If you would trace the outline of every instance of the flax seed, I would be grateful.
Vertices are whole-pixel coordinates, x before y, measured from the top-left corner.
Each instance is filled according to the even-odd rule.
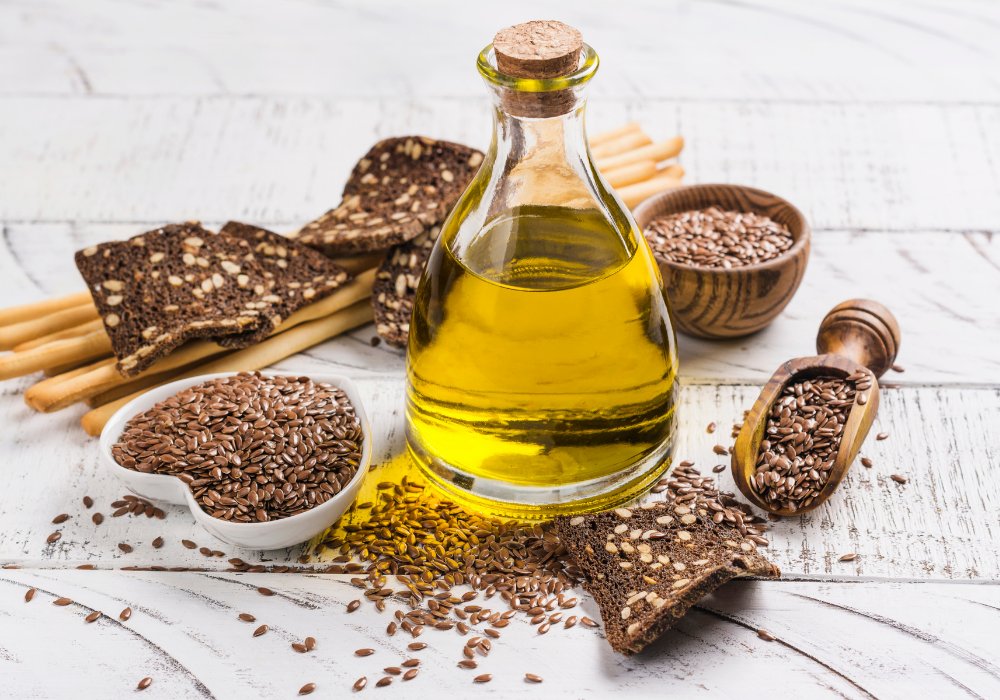
[[[860,461],[865,467],[869,468],[873,466],[873,464],[872,460],[866,457],[862,457]]]
[[[492,674],[481,674],[473,679],[474,682],[479,683],[484,683],[488,682],[492,680]]]
[[[768,632],[764,630],[757,630],[758,637],[766,641],[776,641],[776,638]]]
[[[56,516],[52,521],[53,524],[60,524],[64,522],[69,519],[69,515],[64,513]]]
[[[407,648],[413,651],[419,651],[427,647],[427,643],[418,642],[414,642],[407,645]]]
[[[393,681],[392,677],[387,676],[382,678],[376,682],[376,687],[384,687],[390,685]]]
[[[90,623],[94,622],[103,614],[99,611],[95,611],[90,614],[85,618],[85,622]]]
[[[96,525],[100,525],[103,521],[103,515],[99,512],[95,512],[92,517],[92,522]]]
[[[856,559],[857,555],[856,553],[848,553],[839,557],[838,561],[852,561]]]
[[[526,680],[533,683],[539,683],[543,682],[542,677],[530,673],[526,673],[525,676]]]
[[[890,476],[893,480],[900,484],[905,484],[908,480],[905,476],[894,474]]]
[[[477,668],[478,664],[475,660],[468,659],[464,660],[458,662],[458,666],[462,668],[469,669],[473,669]]]
[[[257,620],[253,615],[246,613],[242,613],[237,617],[241,620],[248,622],[253,622]]]
[[[258,637],[264,635],[268,630],[268,625],[265,624],[258,627],[253,633],[253,637]]]
[[[143,690],[147,688],[151,685],[152,681],[151,677],[144,678],[138,683],[137,688],[139,690]]]
[[[36,592],[36,588],[30,588],[25,594],[24,598],[25,602],[30,602],[33,598]]]
[[[94,502],[92,498],[88,496],[84,496],[82,500],[83,500],[84,507],[88,509],[92,507]]]
[[[876,439],[879,441],[887,439],[889,437],[889,433],[885,432],[882,432],[877,435]]]
[[[413,667],[417,667],[420,663],[419,659],[411,659],[404,661],[401,665],[408,668]]]
[[[118,618],[122,621],[126,621],[130,619],[133,610],[129,607],[125,607],[127,608],[123,609]]]
[[[420,670],[414,668],[405,672],[403,676],[403,681],[407,681],[411,680],[417,676]]]
[[[365,657],[373,654],[375,650],[370,648],[363,648],[355,651],[354,654],[360,657]]]
[[[299,695],[307,695],[313,692],[317,687],[315,683],[308,683],[302,686],[298,692]]]
[[[62,597],[54,601],[53,600],[53,604],[59,606],[66,606],[74,602],[69,598]]]
[[[62,536],[60,532],[54,532],[47,537],[47,543],[53,543],[59,540]]]
[[[346,608],[346,611],[349,613],[356,611],[360,606],[360,600],[354,600],[349,603]]]

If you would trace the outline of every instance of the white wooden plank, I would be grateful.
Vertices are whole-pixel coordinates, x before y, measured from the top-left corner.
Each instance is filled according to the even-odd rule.
[[[1000,295],[1000,236],[978,233],[913,232],[903,233],[826,231],[815,235],[809,267],[796,297],[770,327],[752,336],[730,341],[705,341],[679,335],[680,373],[684,382],[765,383],[781,362],[793,357],[815,354],[815,336],[823,316],[837,304],[851,298],[871,298],[885,303],[896,315],[903,331],[899,362],[908,369],[904,374],[890,373],[884,381],[894,384],[957,384],[1000,385],[1000,361],[994,349],[1000,344],[1000,308],[995,301]],[[79,290],[81,284],[71,252],[102,241],[122,239],[153,227],[149,224],[29,224],[11,224],[5,229],[6,246],[0,249],[0,269],[10,269],[12,274],[0,276],[0,298],[11,305]],[[354,369],[402,374],[404,367],[401,353],[384,346],[373,350],[366,343],[374,335],[369,326],[352,334],[353,341],[337,341],[307,355],[321,363],[332,359]]]
[[[1000,65],[997,36],[1000,14],[992,4],[938,0],[915,5],[903,2],[853,3],[768,0],[748,3],[629,2],[610,7],[594,0],[571,3],[518,1],[505,3],[500,14],[480,3],[428,2],[335,3],[255,1],[169,4],[133,2],[49,0],[24,11],[19,3],[0,6],[0,25],[7,29],[0,55],[0,91],[9,94],[335,94],[384,98],[405,94],[476,96],[481,88],[472,67],[475,56],[504,24],[555,16],[580,28],[603,59],[600,95],[710,99],[775,99],[851,101],[1000,101]]]
[[[748,678],[765,679],[769,698],[994,698],[1000,691],[1000,658],[994,632],[1000,620],[1000,587],[937,584],[829,584],[798,582],[733,582],[708,597],[644,653],[627,659],[614,654],[598,632],[578,625],[568,630],[557,624],[544,638],[521,617],[515,617],[474,672],[455,667],[465,640],[454,631],[428,630],[420,639],[429,645],[421,652],[407,651],[408,635],[387,636],[384,628],[399,604],[393,600],[382,615],[367,603],[349,617],[343,609],[359,592],[342,576],[145,574],[0,570],[0,614],[6,632],[0,644],[0,669],[5,679],[3,694],[21,698],[129,696],[140,678],[152,676],[149,697],[290,698],[305,682],[317,683],[317,697],[344,696],[358,677],[367,676],[370,689],[386,667],[416,656],[421,673],[411,682],[396,681],[385,691],[404,698],[455,697],[601,697],[616,690],[637,698],[682,697],[736,697],[746,695]],[[296,654],[289,645],[308,636],[318,639],[315,652]],[[598,618],[593,601],[586,594],[574,612]],[[473,686],[472,676],[490,672],[495,680],[484,686]],[[546,679],[540,687],[525,683],[524,673],[536,673]],[[767,629],[780,641],[769,643],[757,638],[756,629]],[[121,624],[116,614],[128,605],[134,610],[130,621]],[[93,609],[108,615],[89,625],[82,620]],[[61,608],[50,603],[58,596],[71,597],[75,604]],[[264,599],[253,588],[264,584],[278,594]],[[262,622],[270,627],[266,634],[254,639],[250,632]],[[22,602],[29,586],[39,589],[32,603]],[[370,657],[354,657],[354,649],[375,648]],[[236,619],[244,611],[258,617],[253,624]]]
[[[478,98],[448,99],[407,98],[376,100],[313,97],[113,98],[0,98],[0,191],[0,221],[95,222],[250,219],[265,224],[298,226],[336,205],[349,170],[376,140],[392,135],[418,133],[486,148],[491,132],[489,108],[483,91]],[[638,119],[656,139],[682,133],[688,142],[680,160],[688,172],[686,182],[730,182],[759,187],[783,196],[801,209],[815,229],[1000,231],[1000,105],[900,105],[691,101],[592,98],[588,114],[597,129]]]
[[[1000,581],[1000,551],[984,544],[1000,538],[995,513],[1000,511],[998,417],[1000,413],[1000,389],[905,389],[885,389],[874,432],[890,432],[890,440],[869,442],[861,452],[876,463],[871,470],[855,463],[835,496],[811,514],[786,519],[770,526],[768,555],[787,575],[823,579],[889,578],[923,580]],[[84,436],[75,420],[82,411],[71,409],[57,415],[37,415],[16,401],[9,382],[0,398],[0,423],[9,427],[5,468],[0,474],[0,562],[37,567],[73,567],[86,563],[103,568],[150,565],[225,568],[225,562],[181,547],[183,538],[253,563],[293,563],[300,555],[313,551],[309,546],[266,552],[238,550],[213,540],[182,507],[170,508],[166,520],[127,517],[109,518],[111,502],[127,492],[121,484],[99,467],[95,441]],[[731,445],[727,430],[757,398],[756,386],[684,386],[680,393],[677,460],[691,459],[706,473],[722,460],[711,451],[714,444]],[[370,414],[373,432],[373,464],[381,465],[365,491],[374,491],[374,482],[411,468],[403,457],[403,382],[399,377],[360,379],[358,383]],[[105,517],[104,524],[94,527],[80,501],[89,494]],[[294,358],[278,366],[301,375],[313,366]],[[728,471],[719,475],[719,483],[729,490],[736,490]],[[52,517],[65,512],[73,517],[61,526],[51,524]],[[163,548],[155,551],[148,544],[159,535],[167,541]],[[855,562],[839,563],[838,556],[851,552],[859,554]],[[53,531],[62,531],[62,540],[48,545],[45,538]],[[894,473],[906,475],[910,482],[901,486],[889,478]],[[312,558],[312,566],[331,560],[335,552]],[[116,547],[122,541],[136,549],[125,555]],[[720,427],[714,435],[705,430],[711,421]],[[364,491],[358,500],[375,500]]]

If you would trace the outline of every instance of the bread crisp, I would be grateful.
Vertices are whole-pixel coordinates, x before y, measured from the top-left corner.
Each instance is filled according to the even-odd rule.
[[[587,580],[587,589],[599,604],[608,641],[616,652],[629,656],[640,651],[674,625],[698,600],[733,578],[749,576],[778,578],[781,571],[761,555],[753,542],[743,537],[738,530],[718,525],[702,510],[694,512],[686,505],[657,502],[580,516],[562,516],[555,519],[555,527],[561,541],[577,561]]]

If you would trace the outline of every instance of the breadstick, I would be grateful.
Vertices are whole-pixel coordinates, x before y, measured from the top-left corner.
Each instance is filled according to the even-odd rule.
[[[633,208],[641,202],[655,194],[669,189],[673,189],[679,187],[683,184],[679,179],[666,177],[660,177],[624,187],[616,190],[618,195],[629,209]]]
[[[19,306],[0,309],[0,326],[6,326],[36,319],[56,312],[86,304],[92,304],[92,299],[89,291],[83,291],[74,294]]]
[[[48,378],[58,376],[74,370],[78,368],[87,366],[101,361],[110,360],[109,364],[114,364],[115,358],[109,353],[102,353],[100,356],[92,357],[79,358],[63,364],[45,368],[42,373]]]
[[[596,160],[596,166],[603,172],[622,167],[643,160],[651,160],[658,162],[677,156],[683,148],[684,142],[683,138],[679,136],[666,141],[642,147],[614,156]]]
[[[103,328],[103,321],[99,318],[92,321],[61,331],[40,337],[36,339],[19,344],[13,348],[13,352],[22,352],[36,348],[53,341],[77,337],[99,330]]]
[[[102,366],[115,363],[115,358],[112,357],[87,365],[78,368],[62,374],[56,375],[36,383],[27,389],[24,394],[24,401],[29,407],[37,409],[33,402],[34,396],[40,391],[45,391],[54,386],[60,383],[95,370]]]
[[[604,158],[621,154],[653,143],[652,139],[647,135],[640,131],[634,131],[623,136],[596,146],[591,145],[591,154],[596,159]]]
[[[290,330],[271,337],[259,344],[197,367],[180,375],[181,379],[204,374],[262,369],[298,352],[373,320],[373,310],[369,300],[365,299],[330,316],[300,325]],[[141,393],[137,392],[90,411],[82,417],[81,423],[88,434],[94,436],[99,435],[108,421],[116,411]]]
[[[84,375],[77,376],[69,380],[36,393],[32,404],[45,413],[61,410],[77,402],[136,380],[168,372],[226,351],[226,349],[213,342],[205,340],[197,340],[185,344],[135,377],[125,379],[114,366],[106,366]],[[375,276],[375,270],[368,270],[331,295],[295,312],[272,332],[272,336],[286,331],[300,324],[330,315],[370,296]]]
[[[111,352],[110,340],[104,330],[99,330],[80,337],[55,341],[29,351],[0,356],[0,380],[26,375],[52,367],[56,367],[75,361],[82,362],[95,359]]]
[[[675,163],[658,170],[655,177],[670,177],[679,179],[682,178],[685,173],[684,168],[680,165]]]
[[[644,181],[656,176],[657,172],[655,161],[650,160],[642,161],[606,172],[601,173],[605,180],[611,187],[617,188]]]
[[[197,362],[185,367],[179,367],[169,371],[141,377],[120,385],[87,397],[83,402],[90,408],[96,408],[118,399],[170,381],[184,373],[188,368],[196,366]]]
[[[53,333],[74,327],[98,318],[98,313],[93,303],[62,310],[33,320],[25,321],[0,328],[0,350],[10,350],[22,343]]]
[[[629,133],[640,130],[640,126],[638,122],[631,122],[621,127],[614,129],[598,133],[588,138],[591,148],[621,137]]]

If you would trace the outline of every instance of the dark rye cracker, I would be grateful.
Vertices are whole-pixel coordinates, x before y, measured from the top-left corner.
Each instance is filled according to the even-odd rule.
[[[268,293],[263,269],[253,260],[251,244],[241,239],[208,231],[195,222],[165,226],[122,242],[105,243],[76,252],[76,264],[86,282],[109,335],[119,371],[125,378],[137,375],[176,347],[193,338],[218,338],[255,329],[271,322],[271,303],[281,300]]]
[[[280,323],[298,310],[329,295],[351,279],[350,275],[338,265],[320,253],[297,242],[265,229],[250,225],[231,221],[222,228],[219,233],[247,241],[250,245],[253,259],[262,269],[269,295],[278,298],[271,302],[272,313],[271,324],[262,324],[255,329],[235,335],[222,337],[216,341],[224,347],[238,348],[247,347],[262,341],[273,331],[275,319]],[[248,301],[253,309],[261,302]]]
[[[476,174],[484,158],[481,152],[459,144],[413,136],[387,139],[378,143],[356,165],[345,187],[340,205],[302,228],[291,237],[330,256],[380,249],[411,240],[428,228],[443,221]]]
[[[616,651],[628,656],[641,650],[669,629],[700,599],[731,579],[746,576],[778,578],[781,571],[757,552],[756,545],[737,530],[715,524],[705,511],[693,512],[687,505],[659,502],[580,516],[563,516],[555,518],[555,527],[561,541],[577,561],[587,580],[587,588],[600,607],[608,641]]]
[[[406,348],[417,284],[429,257],[435,241],[440,232],[440,227],[435,226],[411,241],[394,247],[389,251],[377,271],[372,296],[377,333],[390,346],[401,349]]]

